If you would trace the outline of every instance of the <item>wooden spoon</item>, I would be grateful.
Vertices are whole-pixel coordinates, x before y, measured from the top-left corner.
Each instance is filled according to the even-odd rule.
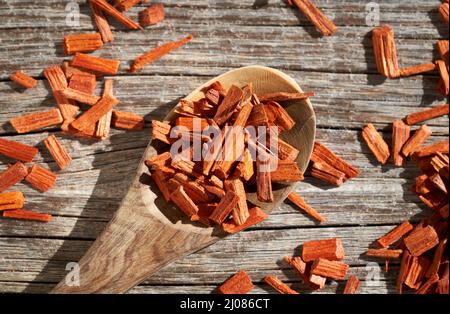
[[[136,178],[131,185],[121,205],[108,225],[80,261],[80,286],[68,286],[63,279],[51,293],[123,293],[141,282],[172,261],[199,250],[226,236],[220,227],[208,228],[190,221],[176,208],[163,200],[158,190],[149,178],[149,173],[144,161],[157,153],[158,143],[150,143],[138,167]],[[228,89],[232,84],[242,86],[251,82],[256,94],[276,92],[302,92],[297,83],[284,73],[270,68],[258,66],[249,66],[230,71],[207,82],[185,98],[194,101],[203,97],[201,90],[218,80]],[[282,134],[282,138],[301,151],[297,160],[300,170],[304,172],[308,164],[314,143],[316,122],[313,109],[309,100],[285,102],[284,106],[296,123],[291,130]],[[256,200],[255,193],[248,193],[248,199],[267,212],[278,206],[292,190],[295,185],[284,185],[274,188],[274,203],[261,203]],[[177,116],[172,110],[165,119],[171,121]]]

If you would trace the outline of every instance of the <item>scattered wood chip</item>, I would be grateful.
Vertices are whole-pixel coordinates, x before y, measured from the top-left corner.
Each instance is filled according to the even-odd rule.
[[[406,117],[406,121],[408,125],[413,125],[421,122],[439,117],[444,115],[448,115],[449,113],[449,105],[448,103],[437,106],[428,109],[410,114]]]
[[[273,194],[271,176],[270,167],[269,162],[261,162],[258,157],[256,164],[256,174],[257,196],[259,201],[264,202],[273,202]]]
[[[133,64],[130,69],[131,73],[135,73],[146,65],[155,61],[163,56],[180,47],[184,45],[193,39],[193,35],[188,35],[187,37],[181,40],[177,41],[170,42],[162,45],[136,58]]]
[[[413,289],[418,289],[420,286],[425,276],[426,271],[429,267],[430,263],[429,259],[424,256],[418,257],[412,257],[408,268],[408,272],[406,275],[404,282],[405,285]]]
[[[376,129],[373,124],[369,123],[364,128],[362,134],[363,138],[371,151],[379,162],[385,165],[390,156],[389,147],[380,134]]]
[[[198,213],[198,207],[193,201],[186,193],[182,185],[180,183],[175,190],[175,191],[170,194],[170,200],[172,200],[177,206],[180,209],[193,221],[198,220],[197,211]]]
[[[345,174],[347,179],[353,178],[359,176],[360,170],[353,166],[348,163],[339,157],[329,149],[323,144],[317,141],[314,144],[314,148],[311,157],[311,161],[316,162],[324,162],[342,172]]]
[[[61,113],[59,109],[52,109],[47,111],[37,112],[16,117],[10,120],[11,124],[17,132],[21,134],[26,133],[62,123],[63,119]]]
[[[142,29],[140,25],[129,18],[116,9],[106,1],[104,0],[90,0],[91,3],[103,11],[103,12],[117,20],[118,22],[127,27],[131,29]]]
[[[165,16],[165,14],[164,5],[160,3],[156,3],[143,10],[139,12],[139,22],[142,27],[147,27],[145,26],[153,25],[159,23],[164,20]]]
[[[112,115],[112,126],[116,128],[130,130],[142,130],[145,126],[145,121],[144,117],[135,114],[130,112],[125,112],[121,111],[113,110]]]
[[[424,64],[416,65],[405,68],[401,68],[400,71],[400,76],[405,77],[416,75],[428,72],[434,71],[437,69],[436,64],[432,63],[426,63]]]
[[[24,196],[22,192],[17,191],[15,192],[0,193],[0,211],[15,209],[20,209],[24,206],[25,200]]]
[[[439,8],[439,14],[441,18],[444,23],[449,24],[449,4],[447,1],[446,3],[442,3]]]
[[[78,89],[69,88],[65,88],[65,89],[61,91],[62,96],[66,97],[68,99],[74,100],[79,102],[93,106],[94,105],[99,101],[101,97],[82,91]],[[72,76],[73,77],[76,75]]]
[[[241,270],[234,275],[218,288],[218,292],[221,294],[246,294],[252,290],[253,290],[254,286],[250,277],[246,271]]]
[[[422,146],[413,152],[415,156],[420,158],[430,156],[439,153],[445,154],[449,154],[449,140],[441,140],[443,141],[436,142],[427,146]]]
[[[390,78],[396,78],[400,76],[400,72],[398,62],[397,51],[394,38],[394,32],[391,26],[387,25],[383,25],[373,29],[372,34],[373,50],[378,72],[384,76]]]
[[[290,0],[290,3],[294,4],[298,7],[311,23],[315,25],[316,29],[324,36],[331,36],[337,32],[337,28],[334,24],[319,8],[314,5],[312,1],[308,0]]]
[[[71,120],[79,113],[79,108],[76,104],[76,102],[72,101],[61,95],[61,91],[68,87],[68,84],[66,76],[63,71],[62,67],[57,65],[53,65],[48,67],[44,70],[44,75],[48,81],[52,90],[55,99],[57,103],[60,110],[62,116],[64,120]]]
[[[115,0],[115,6],[118,10],[122,11],[126,11],[135,6],[140,2],[143,0]]]
[[[438,245],[439,241],[438,235],[435,230],[432,226],[427,226],[413,232],[404,238],[404,243],[407,248],[412,256],[418,256]]]
[[[347,273],[350,266],[340,261],[331,261],[323,258],[319,258],[313,261],[311,268],[311,272],[312,274],[320,276],[337,280],[341,280],[345,279]]]
[[[95,23],[98,30],[104,43],[111,42],[113,41],[113,36],[109,23],[100,7],[96,5],[90,0],[89,0],[89,4],[93,14]]]
[[[231,116],[243,97],[243,93],[242,89],[234,85],[232,85],[221,103],[218,107],[217,111],[214,117],[215,122],[221,127]]]
[[[377,242],[381,247],[385,248],[392,244],[411,231],[413,228],[412,224],[408,221],[405,221],[400,225],[396,227],[391,231],[377,240]]]
[[[34,147],[27,145],[14,141],[7,140],[0,137],[0,154],[4,155],[8,157],[25,163],[32,162],[38,153],[38,149]]]
[[[52,188],[55,184],[57,178],[55,174],[49,170],[46,169],[40,166],[35,164],[30,169],[28,174],[25,179],[29,183],[35,188],[41,191],[41,192],[45,192]]]
[[[111,108],[106,114],[101,117],[97,124],[95,128],[95,136],[101,139],[104,139],[108,137],[110,132],[110,128],[112,121],[113,110]],[[104,83],[104,90],[102,96],[114,98],[113,89],[113,82],[115,82],[111,79],[106,79]]]
[[[217,224],[222,224],[230,214],[232,211],[237,205],[239,201],[239,196],[234,192],[230,190],[229,190],[221,200],[217,207],[210,216],[209,219],[213,221]]]
[[[28,89],[34,88],[37,84],[37,80],[25,74],[19,70],[17,70],[12,74],[10,75],[10,79],[20,85]]]
[[[96,77],[94,74],[84,73],[74,73],[70,78],[69,85],[67,86],[71,89],[80,91],[89,94],[94,94],[96,87],[97,83],[96,82]]]
[[[431,128],[430,128],[426,125],[422,125],[408,140],[404,145],[402,149],[402,154],[406,157],[418,150],[421,145],[431,136],[432,132]]]
[[[440,75],[441,79],[443,83],[443,94],[447,96],[449,95],[449,73],[448,68],[446,64],[443,60],[437,60],[436,62],[436,66]]]
[[[339,238],[331,238],[329,239],[317,240],[305,242],[303,243],[302,254],[302,258],[305,262],[309,262],[321,258],[329,260],[336,261],[342,260],[345,256],[345,252],[343,247],[342,242]]]
[[[71,124],[72,127],[80,131],[85,131],[89,129],[89,127],[94,126],[95,128],[95,124],[116,105],[120,102],[116,98],[108,96],[103,96],[100,100],[89,109],[80,116],[73,122]]]
[[[52,216],[48,214],[42,214],[29,211],[21,209],[13,209],[15,210],[11,210],[3,211],[3,212],[2,216],[6,218],[37,221],[45,222],[49,222],[52,220]]]
[[[369,249],[366,253],[367,256],[375,257],[379,257],[387,259],[396,259],[400,258],[403,252],[403,250],[401,249]]]
[[[239,225],[238,225],[233,221],[224,222],[222,225],[224,231],[231,234],[234,234],[257,224],[258,224],[268,218],[268,214],[266,214],[263,210],[258,207],[254,207],[249,210],[249,218],[243,224]]]
[[[328,183],[337,186],[339,186],[343,184],[346,178],[345,174],[328,164],[324,162],[313,162],[310,171],[311,176]]]
[[[391,153],[393,164],[396,166],[402,166],[404,162],[404,158],[401,152],[402,148],[409,138],[410,134],[410,127],[401,120],[397,120],[393,122],[392,141],[392,148]]]
[[[87,33],[83,34],[73,34],[64,36],[63,46],[64,48],[64,54],[69,55],[79,52],[92,52],[99,49],[103,48],[103,42],[100,33]]]
[[[299,294],[298,292],[292,289],[275,276],[265,276],[263,279],[264,281],[277,291],[282,294]]]
[[[234,179],[230,179],[225,181],[225,189],[228,191],[232,191],[239,197],[237,205],[233,208],[232,212],[232,216],[233,220],[236,224],[236,225],[240,225],[244,224],[249,217],[250,216],[248,208],[246,194],[244,185],[242,181],[238,178]]]
[[[288,194],[288,199],[293,203],[300,209],[306,213],[309,216],[316,220],[320,223],[322,223],[326,222],[326,218],[319,214],[316,210],[306,203],[304,199],[297,194],[293,192],[292,192]]]
[[[446,63],[446,64],[448,68],[449,62],[449,40],[438,40],[437,45],[438,51],[442,60]]]
[[[271,172],[271,179],[272,183],[290,183],[294,182],[303,181],[304,178],[302,173],[298,167],[297,163],[293,161],[287,160],[279,160],[277,165],[276,170]]]
[[[359,278],[353,275],[351,276],[350,276],[346,283],[346,285],[344,289],[343,294],[356,294],[360,284]]]
[[[106,59],[85,54],[81,53],[76,53],[72,60],[71,65],[77,67],[79,67],[87,70],[106,75],[116,75],[118,72],[120,64],[119,60]],[[100,0],[95,0],[98,1]]]
[[[58,166],[61,170],[65,168],[71,163],[72,159],[67,151],[62,145],[55,135],[51,135],[45,139],[44,143],[49,152],[52,156]]]
[[[296,270],[300,277],[308,286],[310,288],[313,290],[317,290],[323,288],[326,278],[320,277],[321,276],[316,276],[316,278],[313,278],[314,282],[310,280],[311,276],[310,271],[310,265],[309,265],[303,261],[301,257],[297,256],[298,257],[289,257],[285,256],[284,259],[292,268]],[[323,278],[323,282],[319,280],[321,279],[319,278]]]

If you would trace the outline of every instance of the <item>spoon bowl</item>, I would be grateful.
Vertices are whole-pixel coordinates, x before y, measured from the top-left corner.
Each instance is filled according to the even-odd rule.
[[[150,178],[145,161],[158,153],[160,145],[153,140],[148,146],[139,164],[135,178],[115,215],[101,234],[79,262],[80,270],[80,286],[68,286],[63,279],[53,290],[52,293],[123,293],[135,286],[172,261],[199,250],[228,235],[219,226],[208,227],[192,222],[179,210],[164,200]],[[184,98],[195,102],[204,96],[202,89],[219,80],[226,89],[233,85],[242,86],[252,82],[254,93],[260,94],[276,92],[303,92],[297,83],[287,75],[275,69],[259,66],[249,66],[230,71],[207,82]],[[314,144],[316,122],[315,115],[309,99],[284,102],[283,106],[296,123],[292,129],[279,136],[300,151],[296,161],[302,173],[306,170]],[[256,193],[248,193],[247,197],[253,203],[268,212],[277,207],[294,188],[294,184],[273,186],[274,202],[264,203],[257,201]],[[173,121],[177,116],[173,108],[164,120]]]

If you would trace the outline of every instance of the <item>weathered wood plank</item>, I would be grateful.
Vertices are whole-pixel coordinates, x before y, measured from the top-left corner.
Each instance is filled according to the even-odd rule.
[[[313,101],[318,119],[318,138],[364,171],[363,176],[335,190],[308,177],[296,190],[329,219],[327,228],[308,228],[315,224],[287,203],[275,210],[267,221],[250,231],[239,234],[173,264],[148,280],[145,285],[134,288],[131,293],[189,292],[208,293],[237,270],[237,265],[250,269],[258,284],[254,292],[261,293],[272,290],[260,284],[262,276],[272,273],[302,289],[293,273],[277,263],[283,255],[290,254],[303,241],[314,238],[338,235],[342,237],[350,253],[348,261],[353,264],[351,271],[363,280],[362,291],[369,293],[394,292],[396,267],[373,286],[365,284],[367,261],[358,255],[375,239],[392,227],[353,227],[369,224],[395,224],[412,216],[415,221],[426,213],[410,189],[416,172],[411,162],[403,168],[379,167],[357,135],[368,120],[384,131],[389,141],[389,125],[394,119],[444,100],[435,94],[436,74],[398,80],[384,80],[376,74],[369,35],[371,28],[366,25],[366,3],[356,0],[339,1],[339,5],[327,0],[315,1],[339,27],[338,35],[330,38],[318,38],[315,30],[302,15],[287,7],[283,1],[269,0],[267,5],[258,8],[254,0],[233,1],[221,0],[166,0],[167,19],[163,23],[140,32],[128,32],[114,22],[116,41],[95,54],[122,60],[121,74],[125,74],[131,59],[160,42],[178,38],[189,31],[196,37],[192,43],[145,68],[142,77],[117,76],[116,92],[121,101],[120,108],[146,115],[148,119],[163,117],[176,100],[210,77],[236,67],[258,63],[285,70],[296,79],[305,90],[314,90],[317,94]],[[114,132],[109,140],[97,143],[84,140],[62,139],[74,157],[73,165],[60,175],[57,187],[44,195],[24,185],[17,186],[27,195],[29,209],[55,214],[55,221],[49,224],[0,220],[0,292],[48,292],[64,274],[66,262],[78,260],[114,213],[148,140],[149,129],[136,133]],[[94,30],[87,5],[81,6],[80,27],[72,28],[65,25],[65,2],[48,0],[36,3],[28,0],[0,1],[0,81],[0,116],[0,134],[13,134],[6,121],[16,115],[55,106],[45,82],[41,80],[38,88],[22,93],[7,80],[11,71],[19,68],[42,80],[42,69],[52,63],[60,63],[64,58],[61,45],[63,34]],[[434,45],[437,38],[448,37],[448,29],[440,22],[437,12],[438,0],[392,1],[380,0],[381,22],[394,25],[401,66],[431,61],[435,56]],[[6,137],[42,147],[46,132],[22,136]],[[448,116],[429,122],[436,134],[448,137]],[[55,167],[46,153],[36,160]],[[324,292],[335,293],[337,284],[331,283]],[[142,7],[136,7],[128,13],[133,19]],[[331,228],[337,224],[346,228]],[[443,138],[435,135],[432,140]]]
[[[371,189],[376,189],[379,193],[367,195],[365,200],[359,195],[355,195],[355,192],[317,193],[310,194],[299,191],[308,201],[314,207],[328,219],[325,225],[349,226],[386,223],[399,223],[407,219],[418,220],[431,213],[419,203],[397,201],[386,190],[392,185],[388,183],[380,186],[376,185]],[[120,201],[119,199],[110,199],[106,200],[100,199],[80,199],[81,204],[87,203],[86,207],[80,208],[74,206],[68,209],[64,208],[64,212],[68,211],[75,215],[79,215],[83,217],[71,217],[55,216],[52,222],[46,224],[5,219],[0,219],[0,236],[54,237],[63,238],[73,238],[94,239],[98,236],[114,213]],[[273,212],[268,220],[258,225],[255,229],[278,228],[315,226],[315,223],[294,208],[290,204],[286,204]],[[56,211],[56,216],[63,211],[54,208],[52,199],[44,199],[41,206],[31,205],[26,208],[40,212],[51,213]],[[93,216],[96,218],[87,218],[83,216]],[[360,185],[356,188],[364,189]],[[330,198],[334,204],[330,204]]]
[[[128,292],[131,294],[206,294],[215,293],[216,285],[178,285],[161,286],[155,285],[139,285]],[[3,293],[49,293],[55,284],[41,283],[4,282],[0,282],[0,285]],[[364,294],[378,294],[395,293],[395,283],[387,282],[383,281],[366,283],[366,282],[362,280],[359,293]],[[341,292],[344,284],[340,283],[332,282],[319,292],[315,292],[313,293],[332,294]],[[275,293],[268,285],[260,284],[256,284],[254,289],[248,294],[260,294]],[[304,294],[309,292],[306,290],[302,290],[303,285],[299,283],[295,283],[290,286]]]
[[[373,122],[377,128],[387,128],[396,119],[429,106],[444,102],[444,98],[436,93],[437,76],[421,76],[396,80],[387,80],[383,82],[378,75],[285,71],[290,75],[301,85],[304,90],[316,92],[316,96],[311,98],[318,121],[318,127],[344,128],[361,129],[366,122]],[[118,108],[125,111],[130,111],[146,116],[147,120],[154,119],[161,119],[176,103],[179,98],[183,97],[210,77],[192,76],[164,76],[157,75],[140,77],[126,76],[114,77],[115,93],[120,101]],[[0,134],[14,132],[8,121],[12,118],[25,112],[32,112],[54,107],[55,103],[45,81],[40,81],[37,88],[23,92],[16,89],[15,85],[9,82],[0,82]],[[436,134],[448,135],[448,116],[426,122],[432,127]],[[102,84],[98,83],[97,95],[101,92]]]
[[[17,264],[15,271],[5,272],[1,271],[0,275],[5,282],[50,282],[55,284],[67,274],[65,268],[67,263],[62,261],[54,262],[50,262],[30,260],[28,262],[21,260],[13,260],[2,266],[9,267],[13,263]],[[175,285],[180,285],[184,284],[191,285],[219,285],[240,269],[246,269],[242,267],[221,272],[209,269],[204,268],[200,270],[203,274],[192,271],[188,268],[184,269],[185,273],[189,270],[189,276],[183,277],[182,269],[176,271],[176,273],[166,280],[162,277],[146,279],[145,284],[156,285],[162,285],[166,284]],[[284,281],[294,283],[298,283],[300,279],[295,271],[275,264],[274,268],[268,268],[264,267],[259,271],[248,271],[255,283],[262,283],[262,278],[266,275],[275,275]],[[382,265],[374,264],[368,264],[368,266],[352,266],[349,271],[349,275],[353,275],[357,276],[363,281],[366,277],[368,272],[371,270],[379,271],[381,282],[390,284],[394,281],[399,268],[398,265],[391,265],[389,273],[385,273]],[[309,290],[303,284],[299,284],[302,290]],[[167,275],[167,271],[162,270],[160,276]],[[39,272],[45,269],[45,276]],[[205,279],[212,275],[215,279]],[[0,286],[0,293],[5,291]],[[176,274],[179,279],[173,279]],[[253,267],[260,267],[257,264]]]
[[[192,24],[201,24],[205,25],[205,21],[212,20],[230,25],[242,24],[249,25],[265,25],[286,26],[291,25],[312,26],[305,17],[295,9],[288,7],[284,1],[276,0],[266,1],[267,5],[260,5],[255,0],[235,1],[165,1],[166,13],[166,20],[161,24],[165,26],[187,20]],[[70,29],[65,20],[67,14],[65,10],[67,3],[56,1],[48,1],[36,3],[31,1],[5,1],[0,4],[0,13],[5,19],[0,28],[20,28],[33,27],[46,28],[53,27]],[[380,8],[381,16],[381,22],[388,21],[395,25],[408,26],[426,24],[438,19],[437,8],[439,4],[439,0],[428,1],[424,0],[416,1],[398,1],[394,3],[384,0],[377,2]],[[328,0],[314,1],[334,22],[337,26],[349,25],[366,26],[366,3],[359,1],[340,1],[338,6]],[[83,0],[77,0],[80,6],[80,28],[93,29],[90,11]],[[143,9],[146,5],[139,5],[127,11],[127,15],[136,20],[138,11]],[[124,29],[118,25],[118,29]]]
[[[352,266],[351,274],[355,274],[363,279],[375,264],[367,264],[372,261],[361,256],[375,239],[390,230],[393,226],[378,226],[374,227],[302,229],[246,231],[222,240],[207,248],[175,262],[145,281],[146,284],[219,284],[239,269],[247,269],[255,282],[261,282],[264,275],[274,274],[285,280],[293,282],[298,281],[297,275],[286,265],[281,261],[284,255],[299,254],[299,247],[304,241],[338,236],[342,239],[346,252],[345,261]],[[0,238],[0,250],[2,258],[0,262],[0,281],[45,282],[56,282],[64,276],[66,263],[76,261],[90,245],[91,241],[45,239],[6,238]],[[396,267],[392,265],[392,271],[385,275],[380,271],[383,280],[393,280],[396,272]]]
[[[239,26],[224,26],[213,31],[191,26],[178,26],[169,34],[166,29],[156,29],[149,32],[132,33],[122,32],[116,36],[116,41],[93,54],[107,58],[115,58],[121,61],[120,74],[129,73],[129,64],[134,58],[164,42],[178,39],[191,32],[195,38],[186,46],[145,67],[138,73],[142,75],[158,73],[162,74],[207,75],[216,75],[223,72],[225,68],[259,64],[277,68],[294,70],[351,73],[376,73],[369,33],[371,28],[344,26],[340,35],[324,39],[311,38],[303,28],[261,26],[257,27]],[[51,64],[60,63],[71,58],[63,55],[62,38],[67,33],[60,30],[51,31],[43,30],[36,30],[28,32],[13,29],[11,30],[0,30],[0,37],[4,38],[0,50],[0,79],[7,79],[10,73],[19,68],[33,76],[39,76],[44,68]],[[431,61],[435,58],[434,45],[438,36],[421,39],[401,39],[424,32],[422,28],[398,30],[397,43],[400,65],[408,66]],[[283,58],[280,57],[279,51],[283,51]],[[15,48],[20,44],[20,49]],[[192,65],[186,68],[186,64]],[[226,55],[222,54],[226,50]]]

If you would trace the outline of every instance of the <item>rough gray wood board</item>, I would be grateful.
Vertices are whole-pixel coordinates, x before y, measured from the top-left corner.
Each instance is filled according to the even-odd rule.
[[[132,294],[207,294],[214,293],[218,285],[207,286],[209,285],[168,285],[164,286],[152,285],[139,285],[128,292]],[[53,288],[54,284],[44,283],[3,282],[0,282],[0,286],[2,287],[2,292],[7,293],[48,293]],[[359,293],[364,294],[378,294],[395,293],[395,283],[380,281],[375,284],[371,281],[369,286],[363,281],[360,286]],[[332,282],[319,292],[314,293],[329,294],[333,294],[342,291],[342,287],[344,286],[344,282]],[[259,294],[276,293],[271,288],[266,285],[260,284],[256,284],[254,289],[248,294]],[[294,289],[298,289],[303,294],[307,293],[307,290],[300,290],[303,286],[300,284],[295,283],[290,286]]]
[[[1,266],[7,271],[1,270],[0,275],[5,282],[39,282],[56,283],[63,278],[67,273],[65,269],[67,262],[61,261],[50,262],[39,260],[28,260],[9,260]],[[199,284],[204,285],[211,285],[218,284],[224,281],[240,269],[246,268],[233,265],[220,272],[218,269],[210,269],[211,265],[209,264],[201,268],[197,269],[193,269],[185,267],[178,269],[162,270],[161,274],[169,277],[152,277],[146,280],[145,284],[160,285],[183,285],[181,284],[195,285]],[[272,267],[254,265],[254,267],[258,267],[258,271],[248,271],[254,282],[262,282],[262,278],[267,275],[275,275],[284,281],[289,282],[296,282],[300,281],[297,273],[289,268],[282,268],[286,266],[276,264]],[[380,271],[380,275],[384,275],[382,281],[390,282],[394,281],[399,267],[398,265],[390,265],[390,272],[384,273],[383,262],[379,265],[377,263],[350,267],[348,275],[355,275],[364,281],[371,267]],[[185,273],[189,273],[189,278],[183,277]],[[174,271],[175,273],[169,275],[168,271]],[[3,292],[0,286],[0,292]],[[282,264],[281,260],[278,264]]]
[[[422,212],[424,208],[415,196],[409,194],[406,200],[402,200],[403,194],[403,189],[409,189],[412,185],[404,183],[403,185],[387,181],[369,188],[363,187],[368,185],[368,180],[362,184],[356,185],[351,185],[351,189],[332,192],[326,192],[313,187],[306,193],[302,190],[297,190],[305,199],[328,219],[326,225],[352,226],[357,225],[384,224],[397,224],[410,217],[416,221],[430,212]],[[120,202],[120,198],[103,198],[99,195],[93,199],[74,195],[71,199],[51,197],[33,199],[29,192],[27,196],[31,204],[26,208],[40,212],[48,212],[57,215],[68,215],[66,216],[56,216],[52,222],[45,224],[4,219],[0,219],[0,236],[11,236],[18,235],[30,237],[71,237],[93,239],[99,234],[113,214],[118,202]],[[267,221],[257,226],[256,228],[274,228],[315,226],[315,223],[287,203],[276,210]],[[367,194],[365,198],[361,197],[361,191]],[[328,201],[333,198],[333,205]],[[80,205],[75,205],[78,199]],[[118,188],[114,184],[113,188]]]
[[[130,62],[143,53],[166,41],[180,39],[191,32],[195,37],[190,43],[139,71],[140,74],[152,74],[156,73],[177,74],[218,75],[225,68],[259,64],[282,69],[354,73],[376,73],[370,36],[371,27],[343,26],[341,32],[336,36],[319,39],[312,37],[304,28],[294,27],[286,27],[231,25],[224,25],[211,29],[200,28],[196,25],[179,25],[168,33],[167,28],[150,30],[143,32],[121,32],[117,34],[115,41],[93,54],[107,58],[116,58],[122,61],[120,73],[129,73]],[[38,29],[25,32],[19,29],[0,30],[2,41],[0,63],[0,79],[7,79],[12,70],[21,69],[32,76],[38,76],[46,66],[71,59],[63,54],[62,39],[67,32],[59,29],[52,30]],[[440,36],[436,28],[431,23],[428,30],[421,27],[408,27],[397,31],[396,40],[400,65],[408,66],[431,61],[435,58],[434,44]],[[417,39],[419,33],[425,38]],[[15,49],[19,43],[21,49]],[[279,51],[283,52],[282,58]]]
[[[338,228],[270,230],[247,231],[227,238],[205,249],[175,262],[148,279],[144,284],[212,284],[221,282],[240,269],[246,269],[255,282],[260,282],[265,275],[274,274],[285,280],[294,282],[299,280],[297,275],[286,265],[281,261],[284,255],[299,255],[300,246],[304,241],[338,236],[342,239],[346,252],[345,262],[349,263],[352,267],[350,273],[364,279],[369,271],[366,267],[371,260],[362,256],[374,239],[384,234],[392,228],[391,226],[377,226],[375,227]],[[0,281],[18,281],[55,282],[64,276],[66,263],[77,260],[90,245],[92,241],[45,239],[0,238],[2,258],[0,262]],[[385,275],[385,280],[392,280],[396,272],[396,265],[391,265],[392,271]],[[182,276],[189,272],[189,276]]]
[[[307,19],[295,9],[288,7],[284,1],[276,0],[268,1],[267,5],[260,5],[254,0],[238,1],[239,2],[215,1],[192,2],[164,1],[166,8],[166,20],[159,25],[166,26],[178,21],[189,19],[192,24],[211,25],[210,20],[216,22],[220,19],[221,23],[237,24],[244,23],[248,25],[274,25],[278,26],[291,25],[311,26]],[[0,28],[31,27],[67,27],[65,23],[65,9],[66,3],[47,1],[38,4],[30,1],[0,1],[0,14],[5,17],[5,21]],[[395,25],[419,25],[437,19],[437,8],[439,4],[439,0],[429,1],[422,0],[413,2],[401,1],[395,4],[385,1],[376,1],[380,6],[381,16],[381,22],[388,21]],[[337,26],[344,25],[366,25],[366,1],[339,1],[339,7],[328,1],[314,1]],[[75,2],[81,3],[80,12],[80,24],[87,28],[93,28],[90,9],[80,0]],[[127,15],[136,20],[138,11],[142,10],[147,5],[139,5],[127,11]],[[414,18],[411,18],[411,10],[414,14]],[[243,15],[246,19],[240,19]]]
[[[40,193],[26,184],[20,184],[12,189],[22,190],[27,197],[27,209],[55,214],[55,221],[48,224],[15,221],[0,219],[0,235],[5,236],[9,235],[67,237],[94,238],[112,216],[124,194],[123,186],[128,186],[148,139],[148,129],[141,132],[124,132],[114,130],[110,139],[100,142],[81,142],[72,138],[61,138],[62,143],[73,157],[71,166],[59,174],[56,186],[46,193]],[[309,177],[297,186],[297,190],[311,205],[315,207],[328,218],[328,225],[343,225],[391,224],[400,222],[411,216],[421,217],[423,208],[417,197],[410,191],[417,173],[414,163],[410,162],[404,167],[397,168],[377,165],[365,144],[360,144],[359,131],[346,130],[320,129],[316,137],[363,171],[362,176],[347,182],[338,189]],[[283,204],[279,209],[275,210],[268,221],[263,223],[260,227],[311,226],[315,223],[301,214],[289,204]],[[36,134],[4,137],[32,145],[41,142],[48,134]],[[37,163],[48,163],[49,169],[55,169],[55,165],[45,149],[41,149],[42,153],[36,160]],[[433,137],[432,141],[436,141],[444,137]],[[337,201],[330,204],[330,197]],[[6,166],[2,164],[0,170],[4,170]],[[6,157],[1,161],[10,162]],[[77,221],[77,217],[85,218]],[[42,148],[42,143],[37,146]]]
[[[435,92],[438,77],[430,76],[420,76],[395,80],[387,80],[383,81],[379,75],[285,71],[290,75],[306,90],[314,91],[317,95],[311,98],[318,120],[318,127],[361,129],[366,122],[371,122],[381,129],[389,128],[393,121],[415,111],[422,110],[426,107],[444,102],[444,98]],[[126,76],[114,77],[115,83],[115,93],[120,102],[117,108],[124,111],[130,111],[146,116],[147,120],[154,119],[162,119],[166,113],[175,105],[178,99],[183,97],[210,77],[186,76],[170,76],[153,75],[151,76]],[[22,91],[10,82],[0,82],[0,134],[15,132],[7,121],[20,114],[54,108],[55,103],[45,81],[40,81],[37,87],[31,90]],[[448,135],[448,116],[426,122],[433,127],[435,134]],[[102,85],[99,81],[97,95],[101,93]]]

